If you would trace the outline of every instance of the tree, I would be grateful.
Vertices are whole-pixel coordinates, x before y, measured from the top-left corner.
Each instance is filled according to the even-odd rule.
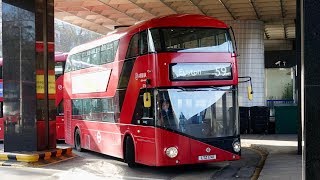
[[[55,51],[58,52],[68,52],[74,47],[87,42],[100,38],[103,35],[82,28],[77,26],[72,25],[59,20],[55,19]]]

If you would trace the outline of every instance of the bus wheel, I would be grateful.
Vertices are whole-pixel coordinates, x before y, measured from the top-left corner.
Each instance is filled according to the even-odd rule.
[[[126,139],[125,155],[125,160],[130,168],[132,168],[136,166],[135,159],[135,153],[133,141],[131,137],[129,136],[127,136]]]
[[[79,152],[83,151],[82,150],[81,145],[81,141],[80,130],[77,128],[75,132],[74,139],[75,149]]]

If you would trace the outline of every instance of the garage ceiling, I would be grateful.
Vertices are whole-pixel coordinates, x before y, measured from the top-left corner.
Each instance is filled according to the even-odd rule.
[[[265,34],[265,39],[291,39],[295,38],[296,0],[54,0],[55,17],[63,21],[103,34],[105,34],[113,30],[117,27],[132,25],[137,22],[147,20],[155,17],[169,14],[186,13],[196,13],[211,16],[223,20],[260,20],[264,22]]]

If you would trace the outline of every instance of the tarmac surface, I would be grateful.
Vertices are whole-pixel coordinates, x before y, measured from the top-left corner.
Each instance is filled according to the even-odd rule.
[[[34,179],[67,179],[84,178],[92,180],[95,179],[122,179],[135,180],[139,179],[143,180],[150,179],[156,180],[165,179],[175,180],[212,179],[222,180],[226,179],[248,179],[275,180],[279,179],[298,180],[302,179],[302,159],[301,155],[297,155],[297,146],[296,135],[241,135],[242,153],[241,160],[235,161],[172,167],[157,167],[139,166],[133,169],[129,168],[122,160],[90,151],[80,152],[73,151],[74,156],[72,158],[55,161],[48,161],[49,163],[39,165],[35,164],[31,167],[27,167],[18,163],[14,164],[10,167],[0,167],[0,180],[16,180],[29,178]],[[3,150],[3,144],[0,144],[0,151]],[[69,147],[64,144],[60,144],[61,147]]]

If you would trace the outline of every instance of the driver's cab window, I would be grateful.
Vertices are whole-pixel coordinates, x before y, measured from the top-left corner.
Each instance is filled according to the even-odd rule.
[[[160,92],[158,98],[157,97],[158,107],[157,106],[158,111],[158,115],[157,126],[175,130],[179,128],[177,127],[183,124],[178,124],[176,120],[175,114],[172,107],[171,101],[167,92]],[[180,116],[179,119],[183,118],[184,120],[185,118],[183,114],[178,115]]]
[[[136,105],[133,117],[132,124],[142,125],[145,126],[154,126],[154,98],[153,93],[149,93],[151,94],[151,107],[144,107],[144,105],[143,96],[146,91],[145,89],[141,89],[140,92]],[[148,92],[152,92],[149,88],[148,91]]]

